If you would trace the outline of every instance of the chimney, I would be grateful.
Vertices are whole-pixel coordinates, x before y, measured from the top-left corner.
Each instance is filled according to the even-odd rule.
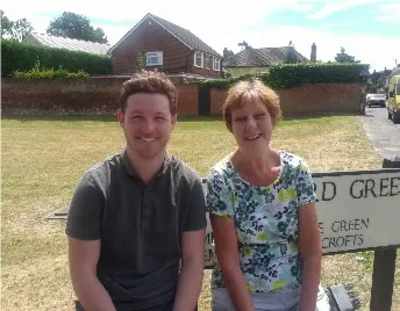
[[[223,51],[223,58],[225,58],[225,59],[229,57],[229,52],[227,48],[225,47]]]
[[[311,56],[310,58],[311,62],[316,62],[317,58],[317,48],[315,43],[313,43],[311,49]]]

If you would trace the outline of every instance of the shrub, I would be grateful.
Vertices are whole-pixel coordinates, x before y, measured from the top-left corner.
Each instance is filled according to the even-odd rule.
[[[13,78],[25,80],[40,79],[85,79],[89,77],[89,75],[83,71],[79,71],[75,73],[71,73],[65,70],[60,69],[58,70],[46,70],[40,71],[32,70],[27,72],[15,71],[12,76]]]
[[[287,88],[297,86],[304,84],[325,83],[360,83],[364,82],[365,78],[362,74],[365,69],[368,68],[368,65],[362,64],[350,64],[328,63],[300,63],[296,64],[284,64],[272,66],[268,72],[259,72],[251,74],[245,74],[240,76],[224,79],[219,79],[203,81],[193,83],[199,83],[205,86],[221,89],[226,89],[235,83],[239,81],[255,79],[260,79],[267,85],[274,89]]]
[[[103,56],[91,54],[84,52],[78,52],[61,49],[41,47],[37,47],[3,39],[1,45],[1,49],[2,57],[1,61],[2,69],[2,77],[7,77],[12,76],[14,72],[26,72],[34,68],[38,61],[43,66],[47,68],[59,68],[60,66],[71,73],[73,72],[84,71],[91,75],[102,74],[108,74],[112,73],[111,57],[107,56]]]

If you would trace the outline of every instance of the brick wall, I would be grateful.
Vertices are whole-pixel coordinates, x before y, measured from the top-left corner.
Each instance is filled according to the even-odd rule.
[[[122,84],[128,77],[108,77],[104,78],[93,78],[78,80],[40,80],[24,81],[12,79],[2,79],[1,89],[2,95],[2,115],[35,114],[39,115],[48,114],[58,115],[67,114],[83,115],[104,114],[114,114],[118,108],[118,96]],[[362,105],[362,84],[316,84],[314,85],[305,85],[288,89],[283,89],[278,91],[281,100],[281,104],[284,115],[299,115],[331,113],[347,113],[360,114],[364,112]],[[198,107],[199,89],[197,85],[191,85],[177,84],[178,94],[178,114],[194,116],[198,115]],[[227,90],[210,89],[210,115],[215,116],[221,115],[221,106],[226,97]]]
[[[178,95],[178,112],[180,115],[184,115],[197,116],[198,114],[198,107],[197,103],[198,99],[198,89],[197,85],[187,85],[179,84],[181,85],[177,85]]]
[[[320,84],[314,84],[304,85],[287,89],[283,89],[278,91],[280,97],[281,105],[283,112],[288,115],[300,115],[314,113],[353,113],[358,114],[364,112],[361,107],[362,101],[362,96],[363,84],[328,84],[330,83]]]
[[[362,94],[363,84],[350,84],[328,83],[324,84],[320,84],[311,84],[285,89],[278,90],[277,93],[279,94],[281,107],[284,115],[299,115],[333,113],[348,113],[363,114],[362,99]],[[211,96],[211,115],[216,116],[221,115],[221,106],[226,97],[227,90],[218,90],[212,89],[210,94]]]
[[[1,89],[2,97],[2,115],[19,115],[23,114],[30,115],[62,115],[66,114],[79,115],[97,115],[95,114],[108,115],[115,114],[119,107],[118,100],[121,84],[129,78],[120,78],[94,78],[79,80],[39,80],[27,82],[13,79],[2,79]],[[187,115],[194,116],[198,115],[197,108],[198,88],[194,85],[177,85],[178,93],[178,113],[181,115]]]
[[[210,92],[210,114],[213,116],[217,116],[222,114],[222,105],[227,95],[227,90],[211,89]]]
[[[118,108],[118,96],[121,85],[128,78],[91,78],[93,79],[65,80],[38,80],[24,81],[12,79],[2,79],[1,91],[2,93],[2,112],[4,115],[11,114],[13,115],[22,114],[113,114]]]

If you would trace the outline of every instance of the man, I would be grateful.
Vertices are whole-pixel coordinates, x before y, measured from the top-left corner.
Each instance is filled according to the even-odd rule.
[[[200,293],[204,266],[205,221],[205,199],[200,177],[193,169],[166,152],[166,146],[177,120],[177,92],[175,86],[160,72],[142,72],[123,84],[120,98],[119,123],[124,133],[127,145],[124,150],[98,164],[85,173],[75,189],[68,217],[66,232],[69,237],[69,253],[70,271],[73,287],[80,303],[85,311],[144,310],[171,311],[194,310]]]

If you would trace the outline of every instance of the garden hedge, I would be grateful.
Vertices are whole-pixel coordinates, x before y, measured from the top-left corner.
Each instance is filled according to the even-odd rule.
[[[1,46],[1,54],[2,77],[10,77],[14,71],[27,72],[39,64],[41,68],[51,69],[55,70],[62,69],[71,72],[77,72],[82,71],[91,75],[112,74],[112,69],[111,58],[108,56],[101,56],[84,52],[70,51],[65,49],[61,49],[42,47],[37,47],[13,41],[2,39]]]
[[[226,89],[235,83],[239,81],[255,79],[260,79],[267,85],[274,89],[287,88],[297,86],[304,84],[327,83],[364,83],[365,77],[363,74],[370,65],[362,64],[319,63],[301,63],[297,64],[285,64],[273,66],[270,68],[268,72],[261,72],[243,75],[226,79],[209,80],[200,82],[195,82],[206,86],[221,89]]]

